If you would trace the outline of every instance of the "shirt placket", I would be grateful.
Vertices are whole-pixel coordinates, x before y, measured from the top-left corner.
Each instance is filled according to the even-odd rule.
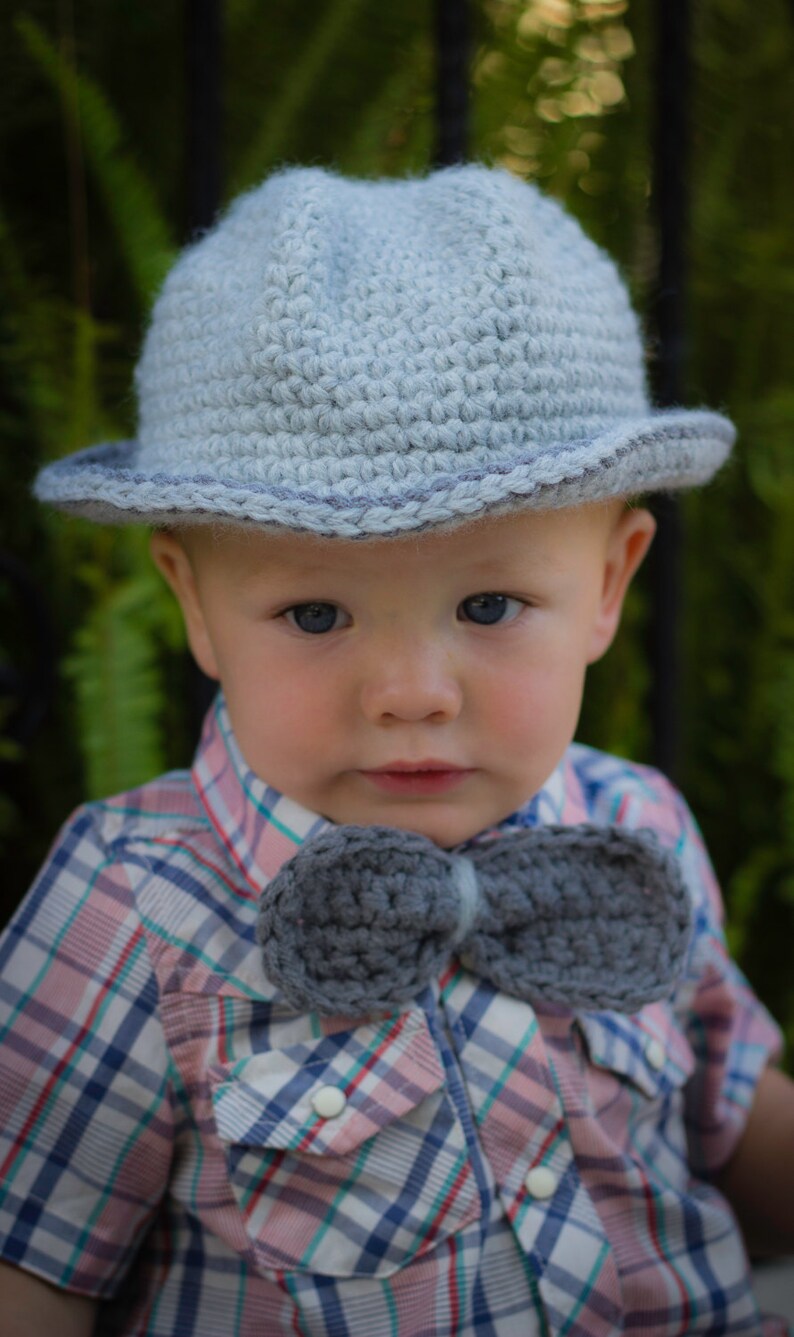
[[[577,1095],[574,1065],[552,1061],[537,1013],[526,1003],[496,992],[461,969],[441,992],[450,1034],[462,1071],[483,1151],[491,1169],[502,1206],[533,1278],[533,1289],[540,1298],[549,1337],[611,1337],[623,1331],[621,1291],[614,1253],[605,1236],[601,1220],[578,1174],[565,1118],[586,1116]],[[558,1008],[543,1016],[543,1026],[557,1048],[570,1047],[570,1015]]]

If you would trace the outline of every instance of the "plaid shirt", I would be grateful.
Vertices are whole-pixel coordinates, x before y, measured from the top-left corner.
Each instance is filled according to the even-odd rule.
[[[64,1288],[101,1298],[97,1333],[161,1337],[416,1337],[730,1333],[785,1334],[783,1321],[761,1318],[752,1295],[743,1245],[725,1200],[703,1178],[728,1157],[743,1127],[759,1073],[780,1048],[780,1033],[724,951],[719,894],[694,821],[677,793],[654,772],[574,744],[542,792],[500,828],[585,821],[651,827],[680,857],[695,905],[696,930],[687,970],[674,997],[631,1016],[527,1005],[464,971],[456,961],[404,1011],[361,1019],[294,1014],[265,976],[254,934],[259,900],[274,872],[325,822],[263,784],[244,764],[220,694],[208,717],[192,772],[173,772],[130,793],[81,807],[64,826],[36,883],[0,943],[0,1246],[3,1257]],[[313,1103],[326,1086],[344,1096],[342,1113],[323,1119]]]

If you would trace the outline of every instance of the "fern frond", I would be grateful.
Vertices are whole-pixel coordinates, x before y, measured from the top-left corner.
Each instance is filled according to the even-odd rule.
[[[233,194],[259,181],[282,154],[294,123],[322,79],[322,71],[338,50],[362,0],[330,0],[323,17],[309,38],[301,44],[299,57],[287,74],[281,94],[268,108],[266,118],[233,174],[231,189]]]
[[[71,306],[47,292],[40,278],[35,279],[29,274],[8,221],[0,209],[0,351],[0,367],[5,370],[15,400],[25,411],[31,436],[48,445],[61,435],[65,410],[66,388],[63,372],[69,360]]]
[[[384,83],[351,137],[349,144],[339,153],[340,166],[352,175],[368,175],[375,168],[387,175],[393,167],[392,160],[397,156],[401,166],[410,140],[411,119],[410,112],[422,98],[431,82],[433,54],[429,34],[422,33],[405,52],[391,76]]]
[[[130,155],[123,148],[123,134],[117,117],[103,91],[83,72],[78,72],[52,44],[38,23],[25,15],[16,20],[17,30],[28,51],[52,86],[58,90],[71,114],[80,127],[87,160],[92,168],[119,241],[121,252],[142,305],[147,306],[174,258],[175,248],[165,216],[156,201],[152,187]]]
[[[88,793],[92,798],[115,793],[151,779],[166,767],[163,722],[166,708],[161,649],[164,634],[173,635],[175,626],[173,609],[156,572],[149,566],[109,585],[95,563],[91,563],[83,573],[96,588],[96,596],[86,620],[75,635],[72,650],[64,662],[64,673],[74,687]]]
[[[160,678],[152,640],[135,621],[134,614],[142,596],[133,583],[116,590],[92,608],[87,619],[75,635],[73,651],[63,663],[64,673],[74,684],[88,796],[95,798],[130,788],[160,772],[163,749],[155,722],[160,704]]]

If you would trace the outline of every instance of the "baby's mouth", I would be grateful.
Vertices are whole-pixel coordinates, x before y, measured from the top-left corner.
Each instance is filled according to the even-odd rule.
[[[418,762],[395,761],[380,768],[359,772],[381,792],[397,795],[430,795],[444,793],[460,785],[466,778],[474,773],[473,769],[459,767],[447,762],[431,759]]]

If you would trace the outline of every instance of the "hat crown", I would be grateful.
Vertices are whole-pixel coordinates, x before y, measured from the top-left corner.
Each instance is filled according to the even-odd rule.
[[[638,325],[614,265],[555,201],[503,171],[468,164],[409,180],[349,181],[319,168],[287,168],[238,200],[216,227],[185,253],[170,274],[156,305],[138,370],[140,467],[175,475],[212,473],[242,484],[370,487],[374,479],[417,471],[425,478],[486,466],[499,456],[579,442],[649,410]]]
[[[704,410],[654,410],[647,400],[640,330],[615,266],[555,201],[502,170],[471,163],[404,180],[350,180],[320,168],[287,168],[236,201],[216,225],[178,259],[157,300],[137,373],[140,414],[138,439],[93,446],[43,467],[35,481],[36,495],[68,511],[115,523],[223,520],[356,538],[395,534],[525,507],[546,508],[705,482],[725,460],[735,433],[727,419]]]

